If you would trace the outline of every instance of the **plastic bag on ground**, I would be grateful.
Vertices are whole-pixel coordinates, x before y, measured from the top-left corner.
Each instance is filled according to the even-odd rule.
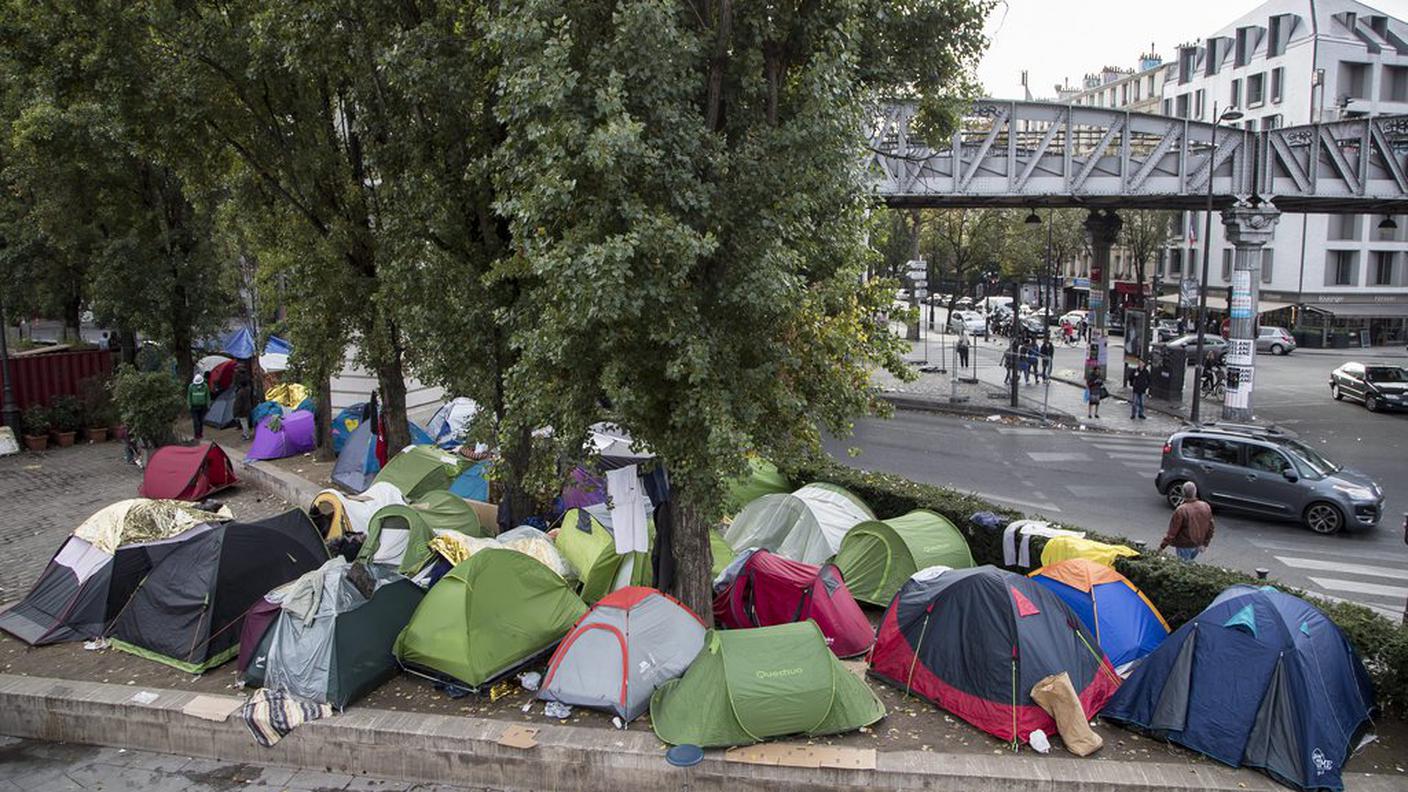
[[[1039,753],[1044,754],[1049,753],[1051,746],[1047,736],[1044,731],[1040,729],[1036,729],[1031,732],[1028,740],[1030,747]]]
[[[1091,729],[1086,715],[1067,673],[1063,672],[1043,678],[1030,691],[1031,698],[1045,711],[1055,719],[1058,731],[1067,749],[1076,756],[1086,756],[1098,750],[1103,744],[1103,739]]]

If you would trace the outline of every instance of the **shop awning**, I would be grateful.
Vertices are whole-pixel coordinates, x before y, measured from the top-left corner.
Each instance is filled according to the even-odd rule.
[[[1227,298],[1213,294],[1208,294],[1206,302],[1207,309],[1222,312],[1227,312]],[[1264,314],[1291,307],[1291,303],[1264,300],[1259,302],[1259,313]],[[1179,295],[1175,294],[1159,296],[1158,301],[1162,304],[1176,306],[1179,300]]]
[[[1408,303],[1311,303],[1305,305],[1306,309],[1340,318],[1350,319],[1361,318],[1408,318]]]

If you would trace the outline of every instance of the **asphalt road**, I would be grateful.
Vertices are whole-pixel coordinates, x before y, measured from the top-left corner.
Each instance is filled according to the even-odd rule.
[[[1025,512],[1157,544],[1167,525],[1170,510],[1152,486],[1160,461],[1162,438],[1005,425],[954,416],[901,412],[893,418],[860,420],[852,437],[827,441],[832,456],[853,466],[896,473],[918,480],[972,491]],[[1402,515],[1408,511],[1408,414],[1370,414],[1360,405],[1332,401],[1326,385],[1329,371],[1351,356],[1348,352],[1299,351],[1287,357],[1259,357],[1255,401],[1258,420],[1287,427],[1335,461],[1373,476],[1386,491],[1385,520],[1376,530],[1321,537],[1299,526],[1227,513],[1218,515],[1218,533],[1206,560],[1250,571],[1263,566],[1279,579],[1326,596],[1359,602],[1398,617],[1408,599],[1408,548],[1403,544]],[[1373,359],[1408,363],[1408,356],[1401,350],[1371,352]]]

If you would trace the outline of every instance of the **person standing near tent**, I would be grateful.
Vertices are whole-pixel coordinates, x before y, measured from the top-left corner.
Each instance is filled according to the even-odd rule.
[[[1207,549],[1214,535],[1215,527],[1210,504],[1198,498],[1197,487],[1192,481],[1182,484],[1183,502],[1177,507],[1171,517],[1168,530],[1157,551],[1162,552],[1165,547],[1172,546],[1180,559],[1190,562]]]
[[[211,402],[211,395],[203,374],[196,373],[191,384],[188,388],[187,401],[193,422],[194,437],[197,441],[203,438],[203,421]]]
[[[234,377],[233,387],[235,391],[232,408],[232,414],[241,427],[241,439],[248,440],[250,436],[250,415],[253,405],[252,380],[248,367],[242,364],[237,367]]]

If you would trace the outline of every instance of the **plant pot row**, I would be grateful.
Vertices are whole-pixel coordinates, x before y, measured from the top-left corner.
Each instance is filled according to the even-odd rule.
[[[46,450],[51,443],[57,447],[68,447],[74,444],[78,433],[74,431],[68,432],[53,431],[46,435],[24,435],[23,439],[26,447],[29,451],[36,452]],[[91,443],[97,443],[106,442],[110,435],[115,439],[125,437],[125,427],[119,426],[111,429],[107,427],[90,427],[85,430],[86,439]]]

